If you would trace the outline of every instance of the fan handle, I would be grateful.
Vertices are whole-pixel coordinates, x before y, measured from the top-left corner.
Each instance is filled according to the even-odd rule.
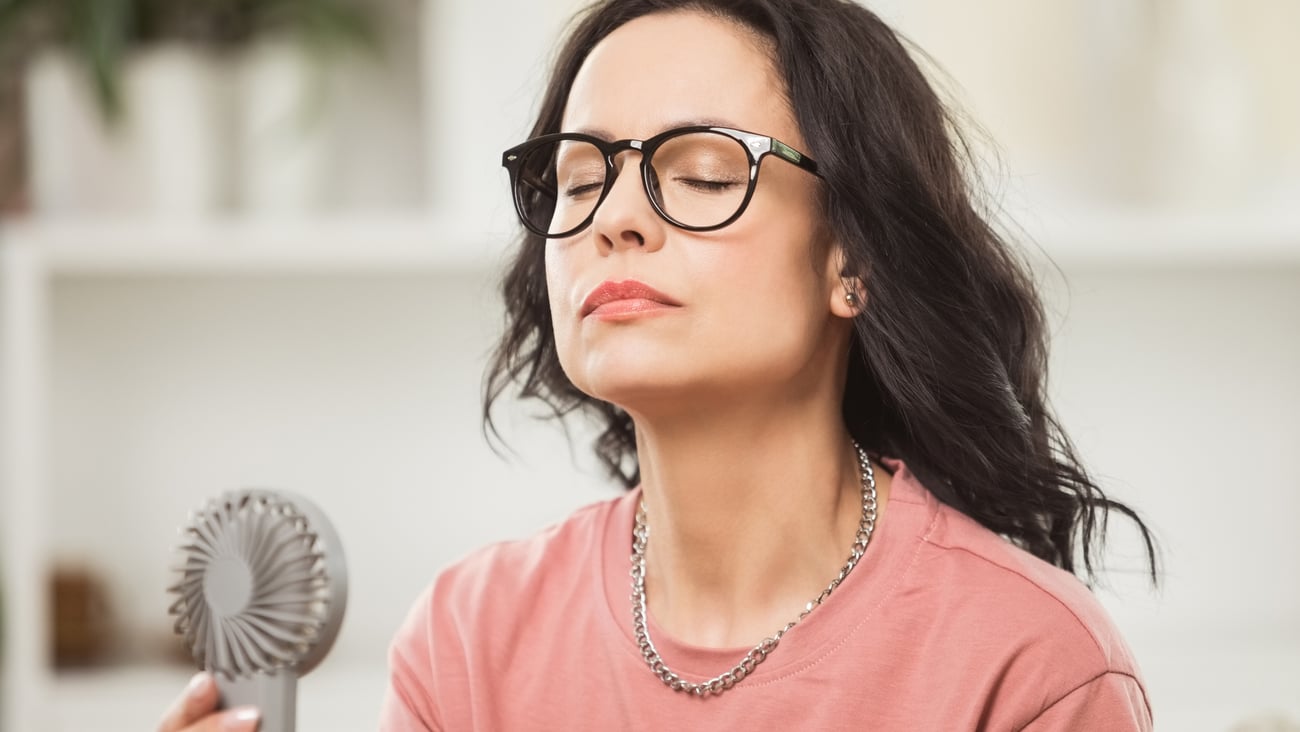
[[[222,673],[214,673],[219,691],[218,709],[227,709],[243,706],[254,706],[260,710],[260,722],[257,732],[294,732],[296,721],[296,695],[297,675],[286,669],[273,674],[261,673],[231,679]]]

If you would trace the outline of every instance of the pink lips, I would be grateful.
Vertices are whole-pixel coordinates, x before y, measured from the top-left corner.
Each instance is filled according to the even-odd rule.
[[[620,282],[610,281],[604,282],[587,295],[582,304],[581,313],[583,317],[594,315],[606,319],[624,319],[657,312],[680,306],[679,302],[643,283],[635,280],[625,280]]]

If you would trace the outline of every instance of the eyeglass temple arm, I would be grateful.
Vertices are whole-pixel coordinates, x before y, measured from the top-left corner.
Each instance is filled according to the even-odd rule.
[[[772,137],[770,151],[789,162],[812,173],[817,174],[817,165],[815,161],[776,139]]]

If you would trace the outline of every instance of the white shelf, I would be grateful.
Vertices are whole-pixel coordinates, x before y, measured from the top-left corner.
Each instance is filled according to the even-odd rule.
[[[247,275],[436,273],[483,273],[499,269],[518,232],[429,216],[407,215],[367,217],[317,217],[303,221],[226,218],[207,220],[94,219],[49,221],[34,219],[0,222],[0,245],[30,248],[44,270],[53,276],[142,275]],[[1042,206],[1010,212],[1012,238],[1023,246],[1031,261],[1044,262],[1048,258],[1065,268],[1300,265],[1300,211],[1232,210],[1130,212],[1119,210]]]
[[[1010,216],[1034,243],[1029,250],[1032,257],[1040,260],[1044,252],[1063,267],[1117,266],[1122,265],[1184,267],[1228,265],[1300,265],[1300,207],[1290,212],[1276,209],[1202,210],[1092,210],[1042,206],[1027,210],[1012,211]]]
[[[0,244],[27,249],[51,276],[141,275],[344,274],[459,273],[488,271],[498,266],[513,234],[509,232],[492,232],[431,217],[407,216],[399,217],[315,218],[303,221],[230,219],[196,220],[23,220],[7,222],[0,231]]]

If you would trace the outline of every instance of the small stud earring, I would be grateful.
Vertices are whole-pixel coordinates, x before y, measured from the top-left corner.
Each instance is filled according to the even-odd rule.
[[[845,299],[846,303],[851,307],[857,307],[857,298],[855,293],[850,292],[845,294]]]

